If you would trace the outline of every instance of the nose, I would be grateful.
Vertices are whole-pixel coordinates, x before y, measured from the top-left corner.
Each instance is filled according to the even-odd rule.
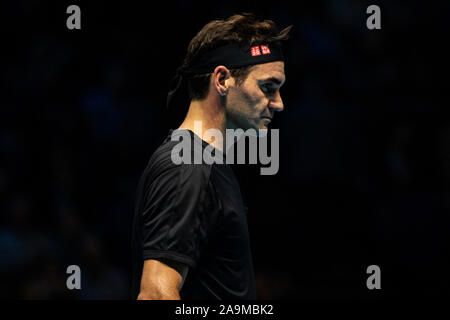
[[[270,99],[269,104],[269,108],[274,111],[278,111],[279,112],[284,110],[284,105],[279,91],[277,91],[275,95]]]

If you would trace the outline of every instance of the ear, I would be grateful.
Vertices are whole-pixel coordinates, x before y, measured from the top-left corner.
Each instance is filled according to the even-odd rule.
[[[230,78],[231,76],[229,69],[224,66],[221,65],[216,67],[212,75],[213,86],[217,93],[221,96],[226,96],[228,93],[228,88],[226,80]]]

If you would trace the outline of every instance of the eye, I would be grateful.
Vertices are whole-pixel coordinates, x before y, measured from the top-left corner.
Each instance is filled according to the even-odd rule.
[[[261,85],[261,90],[265,93],[274,93],[276,90],[272,85],[268,84],[265,84]]]

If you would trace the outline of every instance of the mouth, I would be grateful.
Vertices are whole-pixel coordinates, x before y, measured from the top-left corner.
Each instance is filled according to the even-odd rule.
[[[264,116],[260,118],[265,119],[266,119],[270,121],[272,121],[272,118],[268,116]]]

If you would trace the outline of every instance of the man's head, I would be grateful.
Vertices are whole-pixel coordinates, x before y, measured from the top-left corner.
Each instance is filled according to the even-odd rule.
[[[220,102],[221,107],[225,110],[228,128],[241,128],[245,130],[249,128],[260,129],[265,129],[273,116],[274,112],[283,110],[283,104],[279,91],[285,80],[284,67],[284,61],[274,61],[236,68],[229,68],[225,65],[217,65],[212,73],[198,74],[190,77],[188,81],[189,96],[194,101],[200,101],[210,98],[217,98]],[[190,42],[184,65],[189,66],[196,58],[209,51],[222,46],[232,44],[239,44],[268,43],[287,39],[290,26],[279,32],[273,21],[268,20],[258,21],[252,14],[241,14],[232,16],[225,20],[215,20],[205,25],[195,37]]]

